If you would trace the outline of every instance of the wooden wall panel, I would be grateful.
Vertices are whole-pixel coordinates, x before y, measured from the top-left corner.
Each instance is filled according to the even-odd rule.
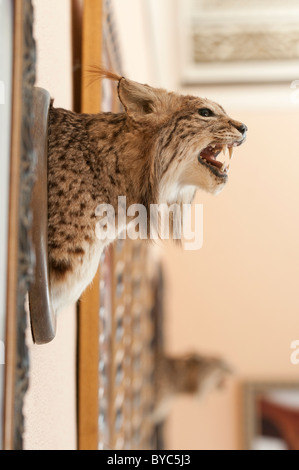
[[[79,303],[78,326],[78,446],[80,450],[97,450],[98,438],[98,428],[99,402],[98,398],[99,382],[98,366],[99,362],[99,322],[98,318],[99,306],[99,272],[93,282],[83,295]],[[81,111],[87,113],[97,113],[101,111],[101,100],[102,94],[100,81],[89,85],[86,69],[91,65],[101,63],[102,51],[102,0],[84,0],[83,8],[82,41],[82,70]]]
[[[90,77],[87,71],[88,67],[101,64],[102,62],[102,0],[84,0],[83,13],[82,55],[82,103],[81,112],[86,113],[98,113],[101,109],[101,89],[99,81],[90,84]]]

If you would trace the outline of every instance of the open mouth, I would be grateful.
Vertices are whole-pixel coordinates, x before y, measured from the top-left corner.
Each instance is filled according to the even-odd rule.
[[[222,178],[226,178],[230,170],[230,166],[234,153],[234,147],[241,145],[242,142],[233,142],[235,143],[222,145],[218,144],[211,144],[207,147],[202,150],[198,156],[199,162],[210,169],[215,175]],[[221,159],[216,159],[221,155],[222,155]]]

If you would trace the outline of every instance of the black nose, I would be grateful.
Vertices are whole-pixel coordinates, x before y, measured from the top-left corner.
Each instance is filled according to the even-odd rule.
[[[237,126],[237,125],[235,126],[238,131],[243,135],[245,135],[248,129],[246,125],[242,123],[242,124]]]
[[[244,138],[245,136],[245,135],[248,130],[247,126],[245,124],[235,121],[229,121],[230,124],[234,127],[241,133]]]

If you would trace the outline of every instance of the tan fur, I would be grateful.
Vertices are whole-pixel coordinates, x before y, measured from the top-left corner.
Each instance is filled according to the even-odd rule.
[[[78,114],[51,106],[49,129],[49,254],[51,290],[54,307],[57,311],[69,303],[77,300],[96,272],[101,253],[105,245],[96,238],[95,231],[97,220],[95,213],[98,204],[111,204],[117,212],[118,196],[127,196],[127,207],[133,204],[145,205],[149,217],[151,204],[191,203],[198,187],[216,195],[226,184],[227,176],[219,177],[198,161],[198,153],[212,142],[221,144],[242,141],[242,135],[236,128],[241,124],[231,119],[220,106],[206,99],[180,95],[137,83],[110,72],[94,68],[94,77],[104,77],[118,82],[118,95],[126,111],[118,114],[102,113],[96,115]],[[216,115],[212,118],[201,117],[197,110],[201,108],[210,108]]]
[[[224,382],[228,375],[232,372],[230,367],[222,360],[217,358],[202,356],[198,354],[189,354],[179,357],[174,357],[162,356],[157,359],[157,369],[155,373],[157,394],[156,399],[156,404],[152,419],[156,423],[163,421],[169,414],[172,403],[175,398],[184,394],[199,399],[201,399],[208,393],[223,386]]]

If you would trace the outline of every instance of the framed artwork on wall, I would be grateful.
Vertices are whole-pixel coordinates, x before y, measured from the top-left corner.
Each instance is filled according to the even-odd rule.
[[[299,77],[299,2],[295,0],[287,0],[283,2],[276,0],[177,0],[178,4],[177,14],[179,31],[180,69],[181,84],[251,83],[292,81]]]
[[[299,383],[291,382],[271,382],[265,383],[253,382],[244,385],[244,426],[245,448],[248,450],[299,450]]]

